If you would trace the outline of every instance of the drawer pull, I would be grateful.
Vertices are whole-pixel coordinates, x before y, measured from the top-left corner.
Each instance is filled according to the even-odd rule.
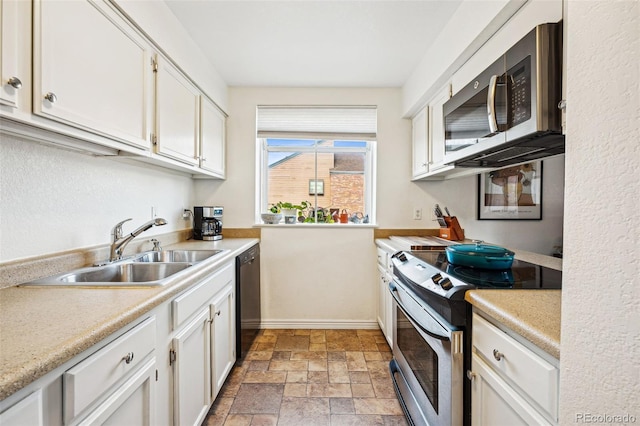
[[[134,353],[133,352],[128,352],[122,359],[126,362],[124,363],[129,364],[133,361],[134,357]]]
[[[476,373],[472,372],[471,370],[467,370],[466,374],[467,378],[471,381],[474,381],[476,376]]]
[[[496,349],[493,350],[493,355],[496,360],[499,361],[504,357],[504,354],[503,354]]]

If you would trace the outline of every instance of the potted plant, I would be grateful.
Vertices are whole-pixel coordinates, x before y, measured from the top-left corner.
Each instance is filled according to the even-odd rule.
[[[285,219],[285,223],[295,223],[298,219],[299,216],[303,216],[303,211],[309,207],[310,203],[306,201],[302,201],[300,204],[295,204],[288,202],[283,202],[279,201],[278,203],[272,205],[270,209],[271,213],[282,213]],[[288,219],[292,222],[287,222],[287,217],[293,217],[293,219]]]

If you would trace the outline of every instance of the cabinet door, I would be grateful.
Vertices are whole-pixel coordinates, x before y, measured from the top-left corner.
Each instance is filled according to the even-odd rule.
[[[443,110],[443,106],[445,102],[451,98],[451,89],[449,84],[445,89],[430,102],[429,107],[429,148],[430,152],[429,157],[429,170],[432,171],[444,167],[445,143],[445,131]]]
[[[387,288],[386,272],[382,267],[378,266],[378,300],[377,319],[380,327],[383,334],[387,335],[386,314],[386,297],[385,292],[388,291]]]
[[[44,425],[43,414],[43,409],[42,392],[39,390],[30,394],[0,414],[0,425],[7,426],[24,426],[22,425],[39,426]]]
[[[214,299],[210,306],[211,310],[212,326],[211,330],[212,334],[212,368],[213,378],[211,400],[215,399],[229,373],[233,367],[236,358],[235,349],[235,313],[234,288],[233,283],[224,288]]]
[[[200,93],[194,85],[176,68],[169,62],[160,56],[157,60],[156,87],[156,153],[186,163],[194,165],[198,165],[199,117]]]
[[[174,369],[174,425],[199,425],[206,415],[209,407],[211,391],[210,350],[210,319],[209,306],[206,306],[180,331],[175,336],[172,343],[173,350],[175,354]]]
[[[156,362],[154,356],[139,368],[127,381],[116,389],[104,402],[79,424],[84,425],[131,425],[152,426],[156,424],[155,417],[155,374]]]
[[[225,155],[226,133],[226,116],[207,98],[201,95],[201,121],[200,125],[201,131],[201,139],[200,168],[214,172],[218,177],[225,178]]]
[[[102,1],[74,0],[65,1],[42,0],[34,2],[34,113],[61,122],[147,149],[149,145],[149,119],[151,62],[146,43],[112,8]]]
[[[14,108],[18,108],[18,90],[21,89],[23,84],[28,84],[27,75],[21,75],[19,67],[19,54],[28,54],[28,52],[20,52],[19,39],[19,30],[18,26],[20,19],[18,14],[19,6],[18,0],[0,0],[0,74],[2,86],[0,89],[0,104],[9,106]]]
[[[414,117],[412,121],[412,137],[413,157],[412,176],[415,178],[429,171],[428,164],[428,119],[427,108],[425,108]]]
[[[500,426],[537,425],[535,426],[550,425],[543,417],[501,378],[477,355],[473,352],[471,368],[474,375],[471,386],[472,426]]]

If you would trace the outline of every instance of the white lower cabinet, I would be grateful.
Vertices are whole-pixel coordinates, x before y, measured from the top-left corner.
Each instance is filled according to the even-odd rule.
[[[505,332],[475,313],[473,318],[471,370],[467,373],[471,383],[472,424],[477,426],[548,425],[558,424],[559,372],[557,367]]]
[[[231,260],[197,283],[191,286],[174,298],[161,304],[148,313],[53,371],[0,402],[0,426],[35,426],[47,424],[52,426],[99,425],[171,426],[200,425],[233,367],[236,359],[235,346],[235,261]]]
[[[115,426],[124,425],[155,426],[155,405],[156,361],[154,356],[147,361],[127,380],[113,391],[105,401],[88,416],[78,424],[83,425],[111,425]]]
[[[113,418],[125,420],[141,420],[143,424],[151,425],[155,415],[154,399],[155,373],[155,359],[153,355],[156,345],[156,331],[155,316],[147,319],[93,354],[63,373],[64,419],[66,425],[81,424],[109,424]]]
[[[199,425],[202,421],[235,363],[235,275],[234,264],[231,262],[211,276],[176,298],[172,302],[173,321],[176,331],[172,340],[170,361],[173,367],[173,416],[175,425]]]
[[[211,375],[210,362],[211,356],[210,333],[210,314],[209,307],[207,306],[200,310],[193,320],[177,333],[173,340],[173,344],[174,386],[174,425],[193,425],[201,423],[208,411],[210,400]]]
[[[377,287],[378,295],[377,299],[378,301],[377,318],[380,328],[384,335],[389,345],[393,347],[393,322],[392,297],[388,287],[392,279],[391,271],[392,266],[389,253],[379,247],[377,248],[378,258],[378,282]]]
[[[212,321],[211,330],[212,356],[212,385],[211,402],[215,399],[235,363],[236,358],[235,347],[235,293],[233,285],[227,285],[224,289],[220,291],[211,304],[210,309]]]
[[[42,392],[39,390],[33,392],[12,406],[0,413],[0,425],[5,426],[22,426],[26,425],[33,426],[39,426],[44,425],[43,414]]]

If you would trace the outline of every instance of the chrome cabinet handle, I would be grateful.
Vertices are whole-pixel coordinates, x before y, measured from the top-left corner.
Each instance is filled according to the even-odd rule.
[[[471,381],[474,381],[476,376],[476,373],[472,372],[471,370],[467,370],[466,374],[467,378]]]
[[[122,359],[126,362],[124,363],[129,364],[133,361],[134,357],[134,353],[133,352],[128,352]]]
[[[44,100],[45,99],[51,103],[55,103],[57,101],[57,97],[53,92],[49,92],[44,96]]]
[[[221,314],[221,310],[219,310],[215,312],[216,317],[217,316],[220,316]]]
[[[20,89],[22,87],[22,83],[20,79],[17,77],[12,77],[8,80],[8,84],[14,88],[16,89]]]
[[[503,359],[504,358],[504,354],[500,352],[496,349],[493,350],[493,355],[496,360],[499,361]]]
[[[202,162],[206,162],[207,160],[207,158],[206,157],[202,157],[201,160]]]

